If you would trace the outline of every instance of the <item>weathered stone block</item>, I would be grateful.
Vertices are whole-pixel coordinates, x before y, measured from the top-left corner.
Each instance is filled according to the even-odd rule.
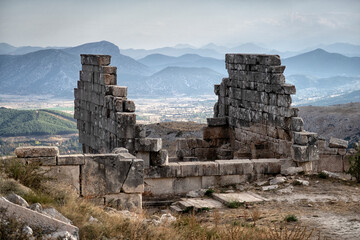
[[[133,159],[132,163],[126,178],[122,186],[122,191],[126,193],[142,193],[144,190],[144,173],[143,160],[141,159]]]
[[[205,127],[203,131],[203,138],[204,140],[219,139],[229,138],[229,134],[228,129],[227,127]]]
[[[150,167],[150,152],[140,152],[142,151],[136,153],[136,158],[141,159],[144,161],[143,165],[145,170],[145,168],[148,168]]]
[[[135,103],[132,101],[124,101],[123,104],[123,108],[125,112],[135,112]]]
[[[282,87],[283,89],[285,94],[291,95],[296,94],[296,89],[294,85],[284,83],[283,85],[282,83]]]
[[[84,155],[82,154],[74,154],[70,155],[59,155],[57,161],[57,165],[83,165],[85,164]]]
[[[223,126],[227,125],[227,118],[223,117],[222,118],[216,117],[218,118],[207,118],[208,127],[209,126]]]
[[[174,187],[173,189],[174,182],[176,178],[147,178],[144,180],[145,184],[145,193],[150,195],[157,196],[172,196],[174,193]]]
[[[200,160],[215,160],[217,156],[216,153],[216,149],[214,148],[195,148],[195,157],[196,157]]]
[[[149,152],[158,152],[161,150],[162,146],[162,139],[160,138],[141,138],[135,140],[135,149],[136,151]]]
[[[113,105],[116,112],[123,112],[124,110],[123,105],[124,99],[119,97],[115,97],[117,98],[112,98],[114,99],[113,101]],[[111,112],[111,109],[109,105],[109,109]]]
[[[281,171],[281,159],[254,159],[249,161],[253,161],[254,171],[257,174],[279,174]]]
[[[36,146],[30,146],[26,147],[19,147],[15,149],[15,153],[17,157],[22,158],[41,157],[51,157],[59,155],[59,151],[58,147],[37,146]]]
[[[151,152],[150,155],[150,165],[152,166],[156,166],[167,165],[169,161],[168,160],[168,151],[163,149],[158,152]]]
[[[179,178],[175,179],[173,184],[174,194],[184,194],[190,191],[195,191],[201,189],[202,183],[201,177],[187,177],[185,178]]]
[[[130,125],[134,126],[136,123],[136,115],[137,114],[133,113],[117,112],[116,115],[116,120],[118,124],[123,125]]]
[[[116,75],[112,74],[101,74],[100,77],[100,83],[106,85],[116,85],[117,83]]]
[[[141,124],[136,124],[135,127],[135,138],[145,138],[146,136],[146,130],[145,125]]]
[[[219,174],[222,175],[239,175],[248,174],[252,173],[253,169],[253,162],[249,161],[251,160],[243,159],[238,159],[234,160],[218,160],[214,161],[219,165]]]
[[[294,117],[292,118],[291,119],[291,128],[293,131],[300,132],[304,130],[304,123],[302,118],[300,117]]]
[[[78,227],[69,224],[58,220],[44,214],[42,214],[27,208],[19,206],[19,205],[12,203],[3,197],[0,197],[0,205],[3,209],[1,217],[4,218],[16,219],[17,222],[20,222],[30,226],[31,228],[36,229],[41,229],[48,232],[68,232],[74,236],[78,239],[78,234],[79,230]]]
[[[301,132],[293,132],[294,139],[294,143],[300,145],[305,145],[309,144],[312,145],[316,142],[317,134],[312,132],[303,131]]]
[[[332,137],[331,137],[329,141],[329,147],[332,148],[347,148],[348,146],[348,141]]]
[[[47,172],[46,173],[45,175],[49,177],[54,178],[59,182],[68,186],[69,186],[73,187],[80,195],[80,166],[66,166],[62,165],[64,166],[46,166],[40,167]]]
[[[103,73],[108,74],[116,74],[117,70],[117,67],[113,66],[102,66],[101,69]]]
[[[294,155],[294,160],[298,162],[302,162],[309,161],[309,158],[307,150],[308,147],[307,146],[293,145]]]
[[[114,85],[108,85],[106,86],[105,87],[105,94],[107,95],[111,95],[117,97],[126,97],[127,95],[127,87],[120,86]]]
[[[81,64],[86,65],[92,65],[105,66],[109,65],[111,60],[111,56],[109,55],[95,55],[85,54],[81,54]]]
[[[120,193],[123,184],[127,177],[129,171],[132,164],[133,160],[129,159],[130,160],[119,159],[118,154],[98,154],[94,155],[90,154],[85,154],[85,164],[82,168],[82,179],[81,177],[82,185],[82,195],[91,197],[114,193]]]
[[[26,158],[21,158],[29,164],[30,163],[36,163],[42,166],[55,166],[56,164],[56,158],[55,156],[53,157],[42,157]]]
[[[322,155],[321,154],[320,159],[318,162],[318,170],[319,172],[324,170],[332,172],[343,172],[344,168],[343,157],[340,155]]]

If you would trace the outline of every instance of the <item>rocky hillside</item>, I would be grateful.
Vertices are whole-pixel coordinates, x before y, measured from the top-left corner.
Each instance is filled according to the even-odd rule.
[[[356,103],[351,103],[338,105],[328,106],[308,106],[300,107],[299,115],[303,118],[305,127],[306,130],[319,133],[320,136],[327,138],[331,136],[343,139],[350,140],[351,142],[360,141],[360,102]]]

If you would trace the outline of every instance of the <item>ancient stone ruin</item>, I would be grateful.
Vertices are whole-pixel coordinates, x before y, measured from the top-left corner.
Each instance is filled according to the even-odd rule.
[[[133,101],[127,100],[127,87],[117,86],[116,67],[109,66],[111,57],[107,55],[81,55],[82,68],[77,87],[74,91],[75,97],[75,117],[78,122],[79,140],[83,145],[84,154],[74,155],[59,155],[56,147],[44,148],[25,147],[17,149],[15,154],[25,162],[38,161],[61,181],[73,186],[80,195],[99,203],[127,209],[141,208],[142,199],[167,198],[185,194],[189,191],[241,183],[262,179],[267,175],[290,174],[302,171],[309,173],[325,170],[336,172],[343,172],[348,169],[348,162],[345,156],[352,153],[345,140],[331,139],[329,145],[315,133],[304,131],[303,121],[298,116],[298,109],[291,107],[291,94],[295,94],[295,86],[286,84],[284,74],[285,66],[281,65],[280,56],[273,55],[226,54],[226,67],[230,76],[214,88],[218,100],[214,107],[214,117],[208,119],[208,126],[204,128],[202,139],[177,139],[176,158],[169,159],[167,151],[162,148],[162,140],[158,138],[146,138],[144,126],[136,123],[135,105]]]

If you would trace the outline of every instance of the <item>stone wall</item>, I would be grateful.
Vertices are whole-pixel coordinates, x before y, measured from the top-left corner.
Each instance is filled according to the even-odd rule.
[[[71,186],[76,190],[79,195],[87,199],[91,199],[97,203],[115,207],[119,209],[141,209],[142,205],[142,194],[144,190],[144,175],[143,160],[137,158],[129,153],[127,149],[121,148],[114,149],[114,153],[102,154],[89,154],[59,155],[58,147],[20,147],[15,150],[16,157],[25,164],[34,163],[38,163],[48,176],[55,178],[60,182],[66,185]]]
[[[298,117],[298,108],[291,108],[291,94],[295,94],[296,90],[294,85],[286,84],[284,74],[285,66],[281,66],[281,61],[279,55],[226,54],[226,67],[230,77],[222,79],[221,84],[215,86],[214,90],[219,99],[214,107],[214,118],[208,119],[208,127],[204,128],[203,139],[183,139],[178,142],[177,155],[180,160],[204,160],[227,159],[288,158],[295,160],[299,165],[318,160],[317,134],[304,131],[302,119]]]
[[[145,167],[152,165],[160,165],[165,164],[168,160],[168,155],[166,150],[162,150],[162,142],[161,138],[145,138],[145,131],[142,125],[136,124],[135,103],[127,99],[127,87],[117,85],[116,67],[110,66],[111,56],[107,55],[86,55],[82,54],[81,57],[82,68],[77,88],[74,89],[75,101],[75,111],[74,116],[77,121],[77,126],[79,130],[79,140],[83,145],[83,153],[111,153],[114,148],[121,147],[127,148],[129,152],[144,160]]]
[[[325,139],[319,137],[318,143],[320,155],[319,153],[319,160],[315,167],[318,172],[325,170],[327,171],[340,173],[345,172],[349,170],[349,157],[356,154],[357,151],[356,148],[350,148],[348,145],[348,141],[331,137],[327,143]]]

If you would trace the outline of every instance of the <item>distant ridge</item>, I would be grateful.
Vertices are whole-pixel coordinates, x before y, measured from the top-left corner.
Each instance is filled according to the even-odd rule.
[[[340,76],[338,75],[347,76],[356,76],[360,75],[360,57],[347,57],[343,55],[336,53],[330,53],[322,49],[317,49],[312,51],[292,57],[284,59],[281,63],[286,66],[285,74],[289,75],[296,74],[303,74],[312,76],[323,77]]]

